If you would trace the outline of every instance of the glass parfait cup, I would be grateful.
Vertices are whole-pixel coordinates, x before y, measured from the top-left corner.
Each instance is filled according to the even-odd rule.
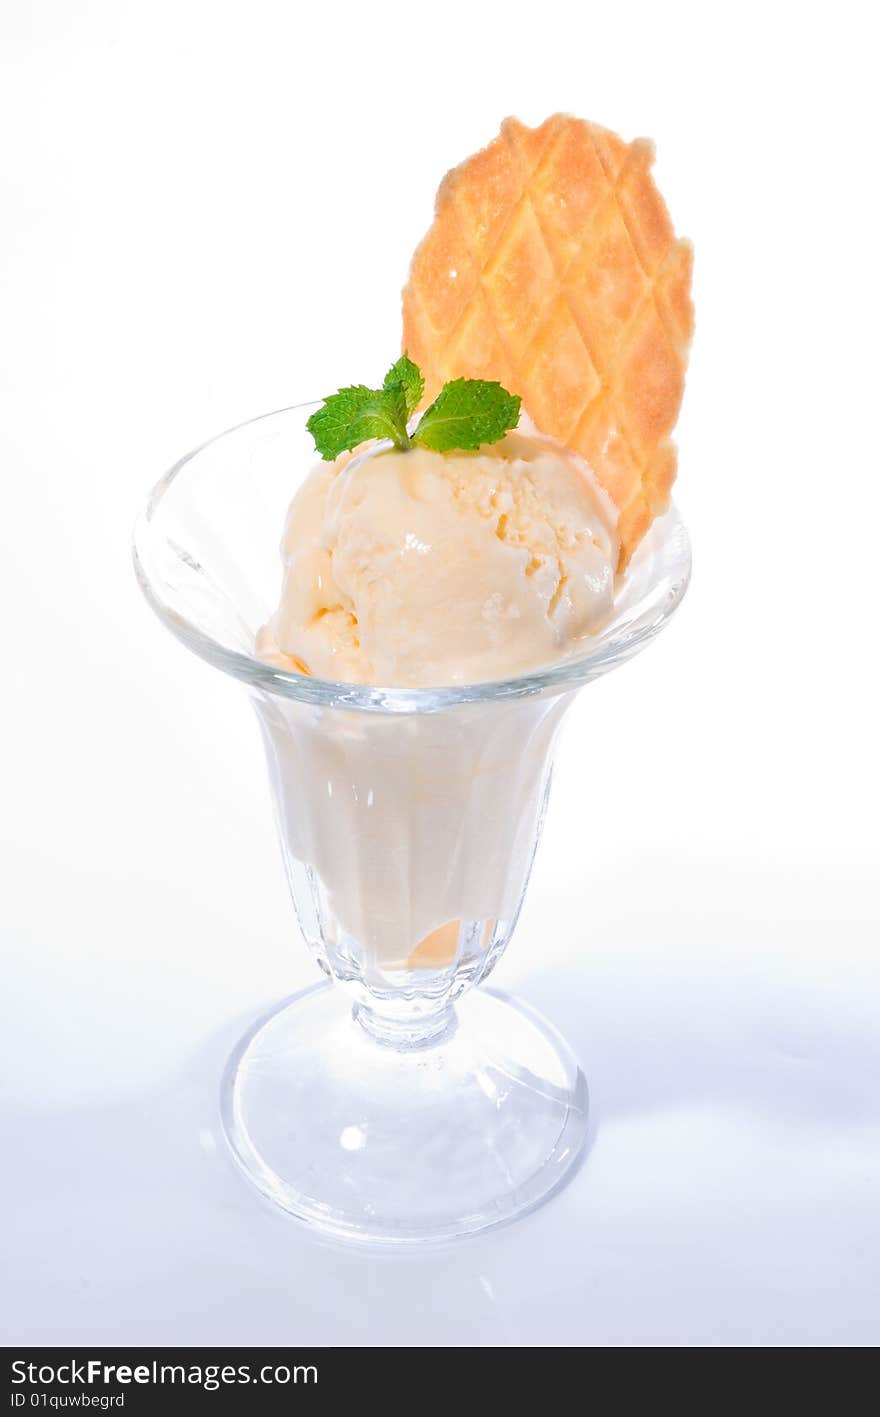
[[[140,584],[159,618],[191,649],[247,686],[264,741],[283,857],[302,935],[327,979],[256,1023],[230,1059],[220,1093],[223,1124],[234,1155],[254,1184],[279,1205],[319,1229],[349,1239],[388,1243],[451,1238],[506,1222],[540,1204],[573,1173],[587,1136],[587,1088],[577,1061],[550,1025],[523,1004],[482,987],[512,936],[526,888],[547,802],[555,740],[566,710],[578,689],[631,657],[655,636],[683,597],[691,570],[688,538],[673,508],[657,521],[633,558],[616,596],[614,616],[583,654],[511,680],[455,687],[401,689],[334,683],[290,672],[255,655],[256,635],[276,607],[279,583],[278,545],[292,493],[316,460],[305,424],[314,404],[274,412],[223,434],[182,459],[156,486],[135,529],[134,558]]]

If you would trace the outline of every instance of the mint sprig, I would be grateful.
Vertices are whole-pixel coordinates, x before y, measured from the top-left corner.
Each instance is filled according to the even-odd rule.
[[[418,445],[440,452],[456,450],[472,451],[497,441],[518,422],[521,400],[494,381],[461,378],[448,382],[422,416],[415,428],[409,433],[407,425],[423,395],[425,381],[418,367],[405,352],[389,371],[380,390],[361,385],[346,387],[325,399],[321,407],[308,419],[307,426],[323,459],[331,461],[341,453],[370,438],[388,438],[396,449],[406,450]]]

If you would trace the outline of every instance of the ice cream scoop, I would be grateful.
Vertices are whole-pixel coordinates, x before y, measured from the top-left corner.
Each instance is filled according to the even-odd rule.
[[[618,549],[615,508],[581,457],[552,439],[517,431],[475,453],[438,453],[419,446],[403,452],[379,444],[350,458],[314,468],[292,500],[283,541],[284,578],[280,604],[260,640],[260,652],[319,678],[391,686],[455,685],[513,676],[573,652],[608,619],[612,609]]]

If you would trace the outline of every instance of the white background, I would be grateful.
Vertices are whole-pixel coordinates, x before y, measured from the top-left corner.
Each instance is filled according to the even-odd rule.
[[[0,17],[2,476],[0,575],[4,655],[0,768],[5,984],[0,1012],[4,1104],[3,1227],[11,1259],[1,1337],[8,1343],[274,1343],[625,1346],[857,1346],[877,1342],[880,1166],[877,694],[877,386],[876,57],[865,5],[489,4],[322,5],[6,0]],[[580,1053],[592,1086],[595,1132],[589,1160],[568,1191],[521,1225],[452,1249],[399,1259],[323,1245],[251,1196],[227,1162],[214,1130],[216,1082],[228,1048],[258,1010],[314,978],[286,898],[255,727],[242,691],[174,644],[140,600],[129,565],[129,525],[150,484],[183,450],[240,419],[382,373],[399,340],[399,290],[443,171],[489,139],[509,111],[534,124],[561,108],[658,143],[657,173],[679,231],[695,240],[698,329],[681,423],[678,500],[695,542],[695,581],[677,620],[644,658],[582,693],[565,734],[547,830],[519,933],[496,977],[548,1013]]]

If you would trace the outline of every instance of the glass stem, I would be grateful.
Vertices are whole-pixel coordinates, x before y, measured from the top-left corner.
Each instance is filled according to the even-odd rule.
[[[363,1004],[356,1004],[353,1009],[353,1017],[373,1041],[383,1046],[403,1051],[409,1051],[431,1046],[450,1037],[455,1030],[457,1023],[454,1007],[447,1004],[430,1013],[379,1009]]]

